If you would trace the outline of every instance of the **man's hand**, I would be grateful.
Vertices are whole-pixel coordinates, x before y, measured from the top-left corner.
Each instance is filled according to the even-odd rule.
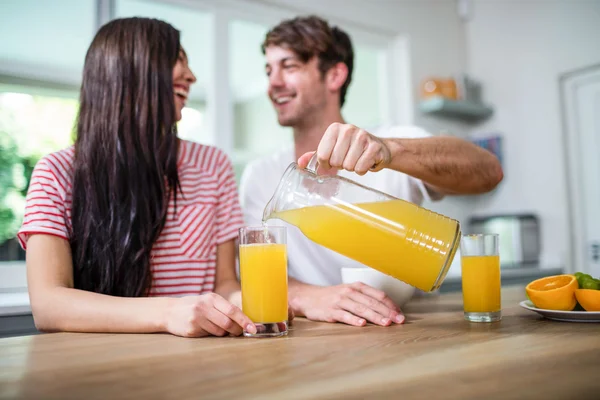
[[[355,326],[364,326],[368,322],[382,326],[388,326],[392,323],[403,323],[405,318],[401,311],[384,292],[357,281],[356,283],[325,287],[303,285],[296,290],[292,300],[292,305],[297,315],[303,315],[310,320],[330,322],[340,322]]]
[[[494,189],[503,178],[502,166],[494,154],[466,140],[451,136],[436,136],[417,138],[379,138],[353,125],[335,123],[329,126],[319,144],[316,152],[319,165],[318,174],[330,175],[338,169],[343,169],[363,175],[368,171],[377,171],[386,168],[400,172],[421,180],[437,192],[443,194],[476,194],[489,192]],[[308,152],[299,158],[298,165],[305,169],[315,152]]]
[[[378,171],[388,166],[391,161],[391,153],[388,145],[381,139],[369,133],[362,129],[350,124],[333,123],[329,126],[320,142],[316,153],[320,168],[319,172],[325,174],[333,169],[342,169],[363,175],[370,171]],[[301,168],[305,168],[314,152],[309,152],[300,157],[298,163]]]

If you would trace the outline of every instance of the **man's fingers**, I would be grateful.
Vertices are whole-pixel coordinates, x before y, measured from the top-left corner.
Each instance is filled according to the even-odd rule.
[[[355,170],[359,175],[364,175],[370,170],[378,170],[378,166],[382,163],[382,159],[379,155],[377,150],[373,147],[368,147],[362,154],[356,163]]]
[[[387,316],[379,313],[368,306],[362,303],[356,301],[349,297],[348,297],[341,300],[337,305],[344,310],[349,312],[358,317],[360,317],[374,324],[382,326],[388,326],[393,321]]]
[[[351,145],[352,141],[352,135],[351,131],[348,130],[344,131],[339,131],[336,142],[334,148],[330,157],[329,164],[337,169],[341,169],[344,163]]]
[[[318,161],[320,165],[326,170],[331,169],[330,159],[335,146],[337,141],[340,128],[341,124],[334,123],[328,127],[323,136],[318,146],[317,153]]]
[[[310,160],[315,153],[315,151],[311,152],[309,152],[304,154],[299,158],[297,163],[300,168],[306,168],[308,165],[310,161]]]
[[[382,291],[360,282],[357,282],[350,285],[362,293],[382,303],[392,311],[389,316],[392,320],[394,322],[399,324],[404,323],[405,319],[401,309]]]
[[[383,317],[395,322],[395,318],[398,314],[395,307],[390,308],[389,306],[376,299],[361,292],[356,291],[348,296],[352,299],[352,300],[363,305],[376,312]]]
[[[389,308],[398,312],[400,312],[400,308],[382,291],[378,289],[372,287],[361,282],[356,282],[350,285],[362,293],[375,299],[387,306]]]
[[[359,160],[364,152],[366,147],[365,142],[364,136],[358,135],[354,135],[351,145],[342,164],[342,168],[348,171],[355,171]]]
[[[355,315],[349,312],[344,310],[339,309],[332,311],[332,316],[333,322],[335,321],[347,324],[352,326],[356,326],[361,327],[366,325],[366,320]]]

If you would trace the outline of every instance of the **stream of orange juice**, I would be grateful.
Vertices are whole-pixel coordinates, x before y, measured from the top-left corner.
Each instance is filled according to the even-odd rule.
[[[462,287],[464,307],[464,312],[496,312],[501,310],[501,291],[500,260],[498,255],[493,256],[464,256],[461,258],[462,280]]]
[[[239,246],[241,286],[242,294],[242,310],[254,323],[278,323],[288,320],[288,304],[287,253],[286,244],[264,244],[248,244]]]
[[[438,276],[442,278],[451,262],[458,244],[459,239],[457,222],[402,200],[386,201],[343,205],[339,204],[312,206],[276,213],[272,217],[281,219],[298,227],[310,240],[425,291],[435,290],[440,283]],[[452,257],[447,256],[452,252]]]

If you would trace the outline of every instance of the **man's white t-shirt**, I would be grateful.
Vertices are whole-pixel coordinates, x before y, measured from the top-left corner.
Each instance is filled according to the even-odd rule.
[[[325,286],[341,284],[341,268],[362,266],[361,264],[311,241],[297,227],[280,220],[269,220],[268,225],[282,225],[287,227],[288,275],[300,281],[314,285]],[[245,223],[249,226],[261,226],[264,208],[273,195],[284,172],[291,163],[296,161],[294,148],[291,147],[252,162],[245,169],[241,179],[240,194]],[[441,199],[441,195],[428,189],[421,180],[399,172],[385,169],[378,172],[369,172],[363,176],[347,171],[339,171],[338,175],[399,198],[421,205],[424,200]],[[421,128],[410,126],[395,126],[369,130],[374,136],[385,138],[422,138],[432,136]]]

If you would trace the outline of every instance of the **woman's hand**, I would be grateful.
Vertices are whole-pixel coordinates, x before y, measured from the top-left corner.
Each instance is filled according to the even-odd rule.
[[[236,291],[230,295],[229,300],[233,305],[235,305],[240,308],[242,307],[242,302],[241,291]],[[290,326],[295,316],[294,312],[290,305],[288,303],[288,322]]]
[[[215,293],[209,293],[204,295],[173,298],[167,312],[166,321],[166,330],[172,334],[185,337],[222,336],[229,334],[233,336],[240,336],[244,330],[250,333],[256,333],[256,327],[248,317],[239,308]]]

